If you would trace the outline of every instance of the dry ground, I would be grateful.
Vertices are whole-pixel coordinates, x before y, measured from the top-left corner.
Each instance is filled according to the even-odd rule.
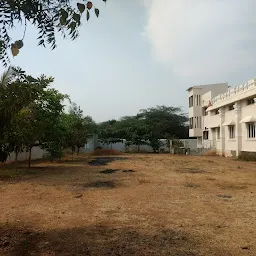
[[[86,155],[73,161],[68,160],[57,163],[35,162],[29,171],[22,164],[18,166],[8,165],[0,166],[0,255],[13,256],[28,256],[37,255],[42,256],[93,255],[146,255],[195,256],[203,255],[210,256],[225,256],[256,255],[256,163],[241,162],[223,158],[162,155],[123,155],[121,159],[105,164],[101,161],[93,165],[88,164],[89,159]]]

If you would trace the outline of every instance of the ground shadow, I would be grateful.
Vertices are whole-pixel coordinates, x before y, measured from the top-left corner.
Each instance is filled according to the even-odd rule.
[[[159,230],[156,232],[149,233],[145,231],[140,231],[128,228],[111,228],[107,226],[92,226],[88,227],[59,230],[55,230],[47,232],[34,232],[26,229],[8,228],[0,228],[0,255],[13,256],[34,256],[38,255],[51,256],[59,256],[112,255],[128,256],[133,255],[157,255],[180,256],[195,256],[200,255],[197,243],[194,238],[183,232],[166,229]]]
[[[44,177],[50,176],[51,177],[60,177],[61,175],[65,175],[67,172],[67,166],[53,166],[49,165],[45,166],[34,166],[30,168],[27,168],[22,165],[18,166],[9,165],[11,166],[6,165],[5,167],[1,167],[0,170],[0,181],[15,183],[16,183],[27,180],[36,179],[40,179]],[[80,170],[81,166],[72,166],[72,172],[70,172],[70,175],[75,174],[75,172]]]
[[[100,171],[100,173],[105,174],[113,174],[117,172],[125,172],[123,173],[137,172],[133,170],[126,170],[112,169],[105,169],[107,170]]]
[[[136,172],[137,171],[131,170],[124,170],[121,172],[128,173]]]
[[[85,189],[92,188],[105,188],[112,189],[116,187],[118,185],[113,181],[102,181],[98,180],[100,181],[88,182],[90,183],[79,184],[75,185],[75,188]]]
[[[103,166],[108,164],[109,163],[116,161],[126,160],[128,158],[122,157],[98,157],[89,162],[90,165],[95,166]]]
[[[182,173],[190,173],[194,174],[201,173],[207,173],[205,172],[207,171],[196,168],[185,168],[177,170],[177,172]]]
[[[120,170],[110,169],[105,169],[107,170],[100,171],[100,173],[105,174],[112,174]]]

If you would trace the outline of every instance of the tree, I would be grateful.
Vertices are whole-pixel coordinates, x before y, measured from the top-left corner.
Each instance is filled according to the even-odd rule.
[[[44,88],[46,88],[51,81],[53,81],[53,78],[47,78],[43,76],[36,79],[30,76],[26,75],[24,71],[19,68],[10,67],[1,77],[0,84],[0,151],[1,161],[5,161],[8,155],[13,149],[13,142],[17,139],[14,133],[10,133],[12,130],[11,126],[17,125],[13,120],[20,111],[28,106],[37,99],[42,92]],[[7,140],[11,138],[10,142]]]
[[[61,159],[63,150],[68,147],[67,140],[68,131],[68,127],[65,121],[66,120],[64,117],[65,113],[61,113],[61,115],[57,118],[52,126],[50,131],[46,131],[46,133],[43,139],[42,146],[42,148],[46,150],[47,154],[47,155],[50,159],[52,161],[57,158]]]
[[[140,152],[140,146],[143,145],[148,145],[148,138],[147,127],[144,119],[139,119],[135,116],[127,116],[122,118],[121,119],[117,124],[116,127],[118,133],[123,135],[121,135],[121,136],[126,139],[126,146],[134,145],[138,146],[137,147],[138,152]]]
[[[188,120],[185,114],[183,114],[180,108],[174,107],[161,106],[157,106],[157,107],[145,109],[141,110],[137,117],[139,120],[144,120],[146,125],[149,138],[150,144],[155,152],[159,150],[160,146],[161,146],[160,139],[166,139],[168,140],[175,136],[179,137],[189,131],[187,129],[187,124],[186,124]]]
[[[162,145],[161,139],[165,139],[168,141],[174,137],[181,138],[179,137],[188,138],[187,119],[186,114],[183,114],[180,108],[169,107],[165,106],[157,106],[157,107],[145,109],[141,110],[137,115],[133,116],[128,116],[124,117],[119,120],[111,120],[104,122],[99,125],[99,133],[98,133],[100,141],[106,144],[111,144],[116,142],[123,141],[123,139],[126,139],[126,146],[133,145],[137,145],[138,152],[140,152],[140,145],[150,145],[156,153]]]
[[[14,151],[17,159],[19,153],[25,150],[29,151],[29,165],[30,167],[31,153],[32,148],[36,145],[48,145],[53,138],[52,132],[59,123],[59,117],[63,110],[63,101],[67,96],[60,93],[56,90],[48,87],[55,80],[51,77],[42,76],[37,79],[25,74],[26,73],[19,68],[15,68],[11,67],[2,76],[0,80],[0,153],[1,161],[5,161],[9,153]]]
[[[80,150],[80,148],[84,146],[88,139],[94,132],[96,128],[96,124],[90,116],[84,116],[82,111],[79,106],[78,106],[74,103],[73,102],[69,110],[69,113],[64,116],[65,121],[67,129],[67,144],[70,148],[71,147],[72,152],[72,156],[76,149],[77,151],[77,155],[79,154]]]
[[[100,142],[107,145],[111,145],[110,146],[112,150],[112,145],[116,143],[124,141],[123,140],[122,135],[118,129],[116,125],[118,123],[117,120],[113,119],[105,122],[100,123],[98,126],[98,137]]]
[[[19,51],[23,46],[23,42],[26,32],[27,24],[30,24],[38,29],[38,36],[39,44],[45,47],[48,43],[53,50],[56,46],[56,33],[61,33],[65,39],[67,33],[72,40],[78,37],[78,28],[82,23],[83,15],[87,21],[90,19],[91,11],[93,10],[96,16],[99,17],[99,9],[93,6],[93,2],[81,0],[74,5],[74,1],[68,0],[0,0],[0,58],[6,67],[9,61],[8,54],[8,49],[11,49],[12,55],[15,56],[19,53]],[[12,42],[8,31],[16,26],[17,22],[23,24],[24,30],[22,38],[19,38]],[[108,0],[101,0],[105,2]]]
[[[16,142],[11,149],[12,150],[16,148],[21,150],[24,149],[29,152],[28,166],[30,167],[31,163],[31,154],[33,146],[41,146],[47,150],[48,150],[52,157],[53,154],[52,145],[56,140],[60,140],[59,136],[61,135],[59,130],[55,128],[59,126],[59,118],[63,110],[64,106],[62,102],[67,96],[60,93],[55,89],[51,89],[45,88],[41,93],[38,98],[28,106],[20,111],[16,116],[13,121],[17,125],[14,129],[15,133],[11,132],[7,141],[9,142],[14,141]],[[17,140],[10,140],[14,137]],[[56,131],[59,132],[57,135]]]

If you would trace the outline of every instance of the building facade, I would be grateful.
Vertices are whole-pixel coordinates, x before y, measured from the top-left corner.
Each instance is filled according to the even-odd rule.
[[[217,154],[225,156],[238,156],[244,152],[256,152],[256,79],[251,79],[247,83],[234,88],[230,88],[227,83],[197,86],[191,87],[188,89],[189,97],[189,115],[190,125],[189,136],[197,138],[197,147],[206,148],[212,148],[216,149]]]

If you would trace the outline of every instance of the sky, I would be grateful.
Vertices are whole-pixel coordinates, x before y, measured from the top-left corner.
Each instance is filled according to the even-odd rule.
[[[95,121],[99,122],[111,119],[117,119],[123,116],[135,114],[141,109],[162,105],[181,107],[184,112],[188,112],[188,99],[186,89],[194,85],[228,82],[232,86],[237,86],[256,76],[256,17],[254,13],[256,6],[256,0],[112,0],[108,0],[106,5],[99,0],[93,2],[100,10],[99,20],[92,15],[88,23],[84,19],[79,38],[74,41],[58,38],[58,46],[54,51],[37,46],[37,30],[31,26],[27,29],[24,45],[19,55],[11,60],[11,64],[22,67],[27,73],[36,76],[43,74],[54,77],[55,81],[52,86],[61,92],[70,95],[72,101],[80,105],[86,115],[92,116]],[[20,39],[24,33],[22,27],[17,27],[11,34],[13,41]],[[4,69],[0,65],[0,74]]]

